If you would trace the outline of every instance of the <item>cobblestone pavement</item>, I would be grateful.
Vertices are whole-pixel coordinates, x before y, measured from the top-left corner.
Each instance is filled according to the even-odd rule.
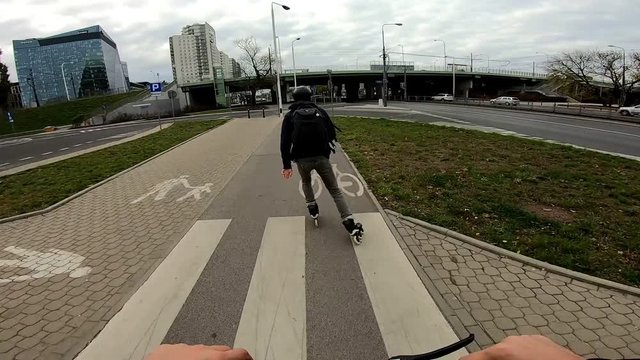
[[[278,117],[252,120],[234,120],[101,186],[49,213],[0,225],[0,359],[71,359],[84,348],[166,256],[261,142],[279,123]]]
[[[474,332],[477,342],[469,350],[476,350],[498,342],[509,335],[542,334],[586,357],[620,358],[640,357],[640,298],[541,270],[478,248],[468,244],[432,231],[389,213],[389,217],[401,238],[400,244],[457,334],[461,336]]]

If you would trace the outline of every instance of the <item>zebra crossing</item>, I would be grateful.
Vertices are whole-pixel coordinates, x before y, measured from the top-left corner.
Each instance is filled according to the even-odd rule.
[[[307,342],[316,336],[307,323],[309,301],[307,292],[306,259],[311,256],[306,246],[308,232],[321,232],[304,216],[268,217],[264,227],[249,286],[244,299],[237,299],[243,303],[241,316],[235,329],[235,341],[230,345],[247,349],[255,359],[296,359],[345,358],[345,353],[332,354],[332,348],[308,349]],[[381,214],[373,212],[354,215],[367,226],[365,241],[362,246],[353,246],[369,302],[359,306],[372,307],[379,334],[385,347],[365,357],[384,359],[394,355],[423,353],[457,341],[457,338],[431,298],[394,238]],[[199,220],[147,281],[90,345],[79,355],[78,359],[141,359],[162,342],[210,257],[214,253],[233,219]],[[359,359],[364,349],[353,349],[353,355],[347,358]],[[444,359],[457,359],[464,353],[458,352]],[[348,341],[350,333],[337,334]],[[342,241],[350,241],[346,233]],[[359,331],[356,325],[351,332]],[[358,319],[350,319],[357,325]],[[342,274],[347,278],[353,274]]]

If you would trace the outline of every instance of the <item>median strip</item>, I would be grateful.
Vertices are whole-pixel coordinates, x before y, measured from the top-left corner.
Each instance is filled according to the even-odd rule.
[[[637,220],[640,215],[640,163],[636,161],[566,146],[497,134],[417,123],[347,117],[336,119],[336,125],[342,129],[339,140],[384,207],[458,232],[527,256],[576,271],[618,282],[638,286],[640,281],[640,225]]]
[[[114,175],[199,134],[223,124],[225,121],[200,121],[198,122],[179,122],[163,130],[135,140],[57,162],[11,175],[0,177],[0,219],[39,210],[44,209]]]

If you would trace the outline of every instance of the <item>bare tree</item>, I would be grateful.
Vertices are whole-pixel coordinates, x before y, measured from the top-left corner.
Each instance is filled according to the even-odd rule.
[[[10,90],[10,84],[8,71],[8,67],[0,61],[0,113],[7,106]],[[2,51],[0,48],[0,55],[2,55]]]
[[[638,58],[640,53],[631,53],[633,61],[624,65],[622,52],[610,51],[587,50],[589,51],[576,51],[569,53],[564,53],[551,61],[548,67],[551,80],[557,84],[567,86],[573,86],[576,90],[580,88],[584,93],[593,94],[607,85],[613,86],[612,93],[619,101],[620,106],[624,103],[634,86],[640,82],[640,62]],[[626,78],[623,84],[623,72]]]
[[[245,38],[237,39],[233,42],[237,47],[242,50],[243,54],[240,59],[240,64],[242,73],[245,78],[244,86],[251,91],[251,105],[255,107],[256,99],[256,93],[259,88],[264,87],[272,87],[274,83],[272,70],[274,65],[273,59],[270,54],[264,54],[253,35]]]

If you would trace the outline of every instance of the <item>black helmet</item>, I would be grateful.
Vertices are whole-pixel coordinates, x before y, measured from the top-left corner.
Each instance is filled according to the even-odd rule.
[[[311,101],[312,92],[311,91],[309,87],[305,86],[299,86],[293,89],[293,97],[294,101]]]

